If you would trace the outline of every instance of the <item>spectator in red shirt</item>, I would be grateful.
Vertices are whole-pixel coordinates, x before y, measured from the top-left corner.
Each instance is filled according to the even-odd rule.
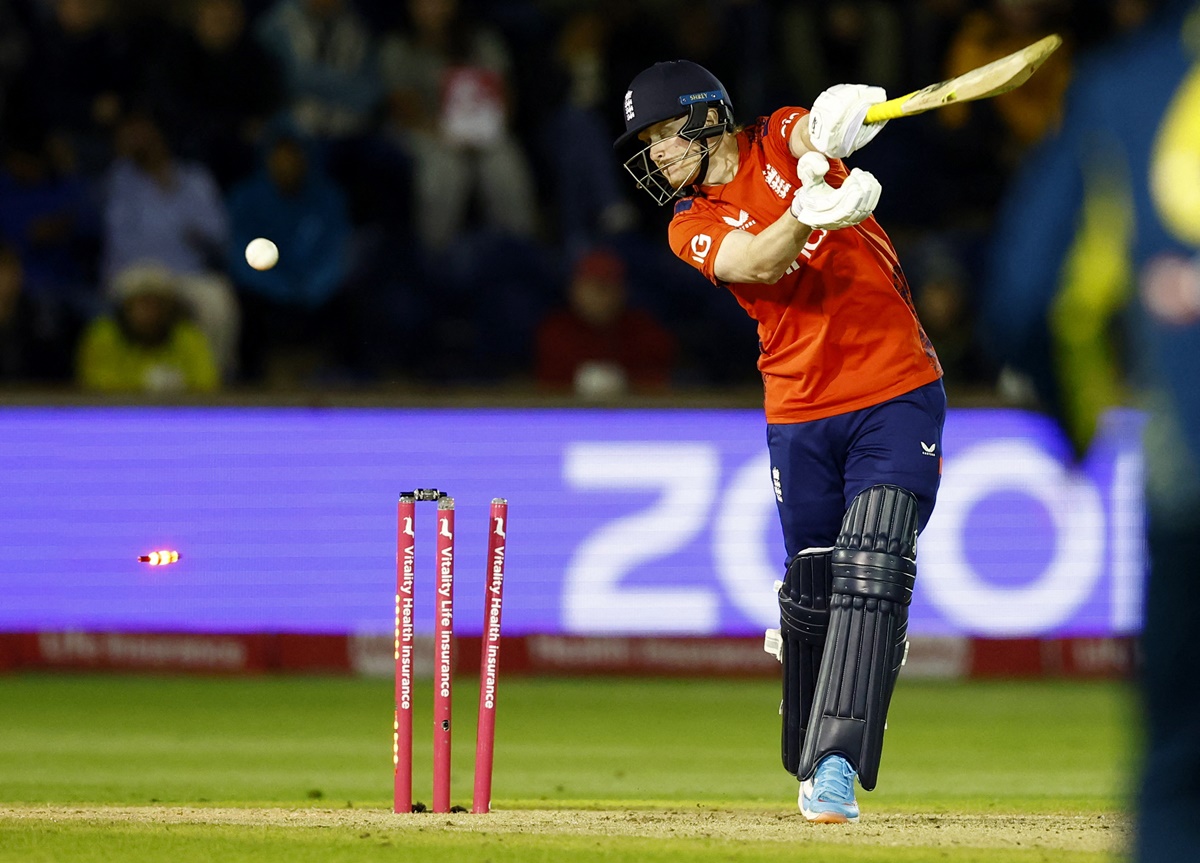
[[[677,351],[676,338],[645,311],[629,306],[625,262],[613,252],[597,249],[584,254],[575,265],[568,289],[568,306],[545,317],[537,331],[536,379],[539,386],[549,389],[570,390],[580,397],[591,399],[612,398],[631,392],[663,391],[669,386]]]

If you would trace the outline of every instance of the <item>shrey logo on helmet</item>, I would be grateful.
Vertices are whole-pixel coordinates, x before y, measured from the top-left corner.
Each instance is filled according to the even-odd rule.
[[[623,163],[640,187],[660,205],[688,193],[693,183],[699,181],[707,172],[710,146],[706,142],[734,129],[732,103],[722,83],[704,67],[686,60],[657,63],[637,75],[631,83],[625,95],[624,106],[625,131],[613,145],[619,148],[636,141],[639,134],[658,123],[679,118],[686,118],[677,136],[689,144],[684,153],[667,164],[657,165],[650,156],[650,146],[645,146]],[[664,169],[694,159],[698,168],[691,173],[691,180],[676,188],[667,178]],[[716,122],[709,122],[712,109],[716,112]]]

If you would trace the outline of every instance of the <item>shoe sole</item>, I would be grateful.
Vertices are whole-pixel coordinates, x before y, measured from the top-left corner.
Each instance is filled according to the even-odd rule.
[[[830,824],[852,823],[858,821],[858,815],[852,817],[840,812],[829,811],[821,812],[814,812],[804,807],[803,803],[799,806],[802,816],[811,823]]]
[[[810,823],[821,824],[834,824],[853,823],[858,820],[857,816],[852,818],[840,813],[829,812],[815,813],[811,814],[807,812],[801,812]]]

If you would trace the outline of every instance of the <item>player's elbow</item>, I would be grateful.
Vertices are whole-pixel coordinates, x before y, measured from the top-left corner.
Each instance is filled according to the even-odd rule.
[[[746,278],[740,281],[752,284],[774,284],[786,275],[795,263],[796,257],[789,247],[782,255],[777,251],[769,255],[756,256],[745,261]]]
[[[756,269],[751,273],[750,277],[744,280],[746,283],[757,284],[773,284],[779,281],[786,273],[790,265],[790,261],[779,265],[765,266]]]
[[[723,272],[721,268],[716,268],[715,273],[718,280],[727,284],[774,284],[786,273],[788,265],[778,266],[766,264],[749,266],[733,267]]]

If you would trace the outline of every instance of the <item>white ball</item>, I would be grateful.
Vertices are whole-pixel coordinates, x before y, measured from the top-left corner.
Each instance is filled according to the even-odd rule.
[[[275,266],[279,258],[279,252],[275,243],[268,239],[260,237],[250,241],[245,250],[245,257],[247,262],[252,268],[262,271],[268,270]]]

